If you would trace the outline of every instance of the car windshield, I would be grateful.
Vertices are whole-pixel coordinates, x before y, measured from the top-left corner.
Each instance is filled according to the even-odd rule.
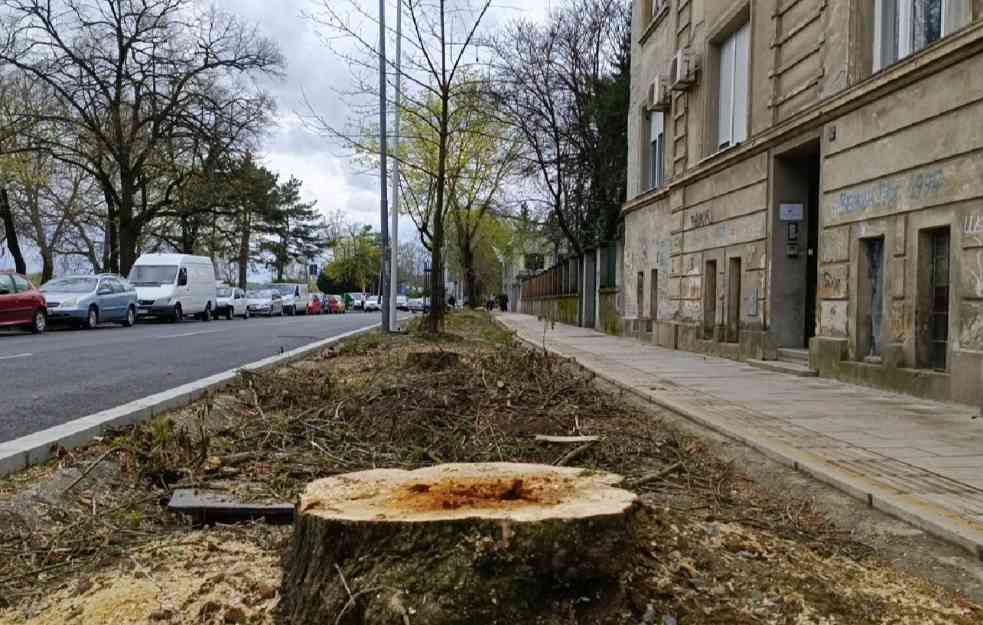
[[[88,293],[94,291],[98,282],[97,278],[89,277],[71,277],[52,280],[45,284],[40,290],[51,293]]]
[[[287,295],[289,296],[294,294],[296,287],[295,285],[285,284],[278,285],[273,285],[273,289],[282,295]]]
[[[234,294],[232,288],[228,287],[218,287],[216,292],[218,297],[230,297]]]
[[[154,286],[174,283],[177,274],[178,266],[137,265],[133,267],[129,275],[129,281],[136,286]]]
[[[272,295],[272,291],[268,290],[251,290],[247,292],[247,298],[260,299],[270,298]]]

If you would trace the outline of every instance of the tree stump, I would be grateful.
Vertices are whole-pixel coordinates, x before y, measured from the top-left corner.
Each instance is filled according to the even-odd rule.
[[[487,464],[447,464],[412,471],[381,469],[338,476],[310,483],[299,505],[292,542],[286,559],[280,607],[281,620],[288,624],[404,625],[408,623],[433,625],[561,623],[558,607],[614,587],[625,563],[637,507],[635,494],[615,487],[621,476],[573,468],[524,464],[491,463]]]

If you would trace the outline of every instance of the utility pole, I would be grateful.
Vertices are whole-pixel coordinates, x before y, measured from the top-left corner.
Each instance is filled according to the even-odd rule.
[[[399,241],[398,234],[398,225],[400,202],[400,140],[401,106],[401,39],[402,17],[402,0],[397,0],[396,23],[395,100],[393,150],[395,156],[392,169],[392,204],[390,229],[391,251],[389,304],[389,313],[390,331],[394,332],[398,330],[398,314],[396,301],[398,293],[398,277],[397,258]]]
[[[379,0],[380,45],[379,50],[380,108],[380,143],[381,193],[380,208],[381,214],[380,221],[383,252],[381,278],[379,287],[380,306],[382,314],[382,329],[388,332],[391,328],[390,322],[389,307],[386,301],[388,297],[390,247],[388,211],[387,176],[387,110],[386,93],[387,89],[386,74],[386,41],[385,0]]]

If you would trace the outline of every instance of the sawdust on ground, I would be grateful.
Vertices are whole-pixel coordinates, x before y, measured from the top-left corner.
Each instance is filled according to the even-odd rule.
[[[79,579],[39,602],[23,608],[0,611],[0,623],[7,625],[177,625],[191,622],[203,625],[234,623],[273,624],[272,613],[277,603],[281,574],[278,553],[261,545],[244,539],[240,531],[213,530],[162,541],[132,551],[128,558],[99,573]],[[269,530],[286,534],[286,530]]]

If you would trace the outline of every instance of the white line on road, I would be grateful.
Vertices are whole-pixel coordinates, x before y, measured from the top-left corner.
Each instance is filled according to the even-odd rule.
[[[34,355],[31,353],[22,353],[14,355],[6,356],[0,356],[0,360],[9,360],[29,357]]]
[[[218,330],[200,331],[177,334],[160,336],[154,338],[161,339],[167,339],[185,337],[200,335],[212,334],[219,333],[227,332],[229,330],[223,329]]]

